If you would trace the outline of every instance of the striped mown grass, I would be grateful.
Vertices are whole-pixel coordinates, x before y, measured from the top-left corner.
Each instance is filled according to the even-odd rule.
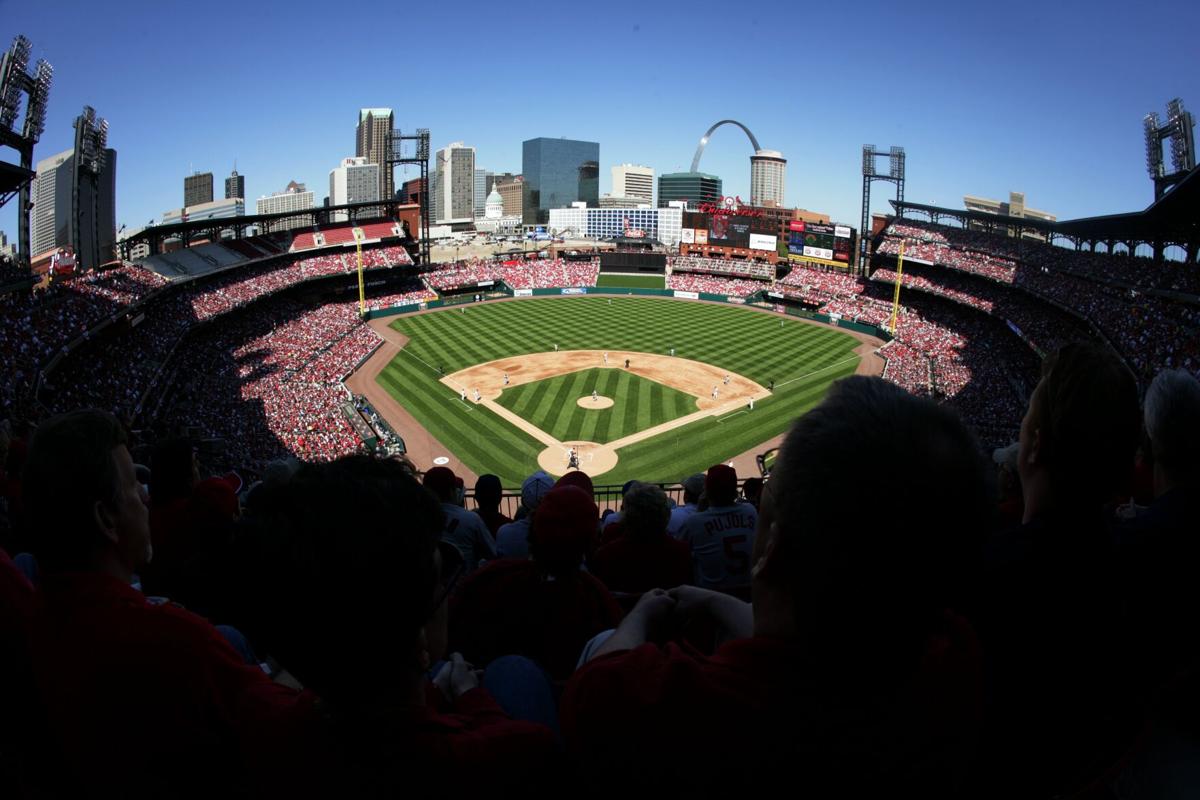
[[[588,441],[606,443],[697,411],[696,397],[617,368],[593,368],[504,389],[497,402],[561,441]],[[592,410],[578,405],[578,399],[589,397],[594,389],[601,396],[614,399],[613,407]]]
[[[661,289],[665,288],[665,277],[661,275],[642,275],[609,273],[599,275],[597,281],[597,287],[610,288],[614,287],[627,288],[648,288]]]
[[[820,401],[832,381],[855,372],[857,339],[837,330],[738,307],[660,298],[616,297],[588,296],[538,299],[470,305],[463,314],[458,308],[396,319],[392,327],[409,337],[410,343],[377,378],[435,437],[478,474],[492,471],[513,487],[536,468],[542,445],[483,406],[461,403],[457,394],[438,382],[439,366],[448,374],[475,364],[526,353],[576,349],[623,350],[667,354],[673,347],[677,356],[697,360],[740,374],[766,387],[773,380],[777,391],[748,409],[719,418],[709,417],[619,450],[619,465],[596,480],[618,484],[634,478],[650,481],[674,481],[754,447],[784,431],[793,420]]]

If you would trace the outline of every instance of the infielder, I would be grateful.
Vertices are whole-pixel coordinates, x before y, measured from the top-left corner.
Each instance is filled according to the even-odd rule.
[[[715,384],[714,386],[711,393],[711,395],[712,399],[716,399],[718,396],[718,388]]]
[[[507,372],[506,372],[504,373],[503,374],[503,384],[504,386],[508,386],[510,381]]]
[[[461,389],[461,400],[465,403],[467,399],[467,391],[465,387]]]
[[[724,377],[723,381],[724,385],[729,385],[731,379],[729,374],[728,373],[724,375]]]
[[[481,400],[481,395],[478,389],[476,389],[478,388],[474,389],[474,398],[477,403]]]
[[[603,362],[606,366],[608,363],[608,356],[607,352],[603,352]]]
[[[675,348],[671,347],[673,348],[670,348],[670,356],[674,357],[675,355]]]

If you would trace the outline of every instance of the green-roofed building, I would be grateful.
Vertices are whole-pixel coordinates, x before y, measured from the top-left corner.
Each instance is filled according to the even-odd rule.
[[[663,173],[659,178],[658,208],[668,208],[671,201],[686,201],[693,210],[700,202],[717,203],[723,194],[721,177],[709,174],[696,172]]]

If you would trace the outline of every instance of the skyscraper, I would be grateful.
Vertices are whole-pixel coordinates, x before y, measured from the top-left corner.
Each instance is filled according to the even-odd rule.
[[[304,184],[291,181],[284,191],[258,198],[256,202],[256,213],[261,215],[288,212],[302,211],[314,207],[314,195],[312,191],[307,190]],[[298,217],[271,222],[268,227],[270,232],[311,226],[312,221],[304,217]]]
[[[245,175],[239,175],[235,167],[230,176],[225,179],[225,199],[245,198],[245,185],[244,187]]]
[[[591,207],[597,207],[599,196],[599,143],[564,139],[536,138],[523,142],[522,172],[524,177],[523,218],[525,224],[548,224],[549,208],[567,208],[573,202],[585,202]]]
[[[365,157],[344,158],[339,166],[329,172],[329,204],[333,206],[379,200],[379,166],[368,162]],[[333,221],[346,221],[350,217],[347,211],[338,211],[333,214]]]
[[[360,110],[360,116],[356,132],[356,157],[365,157],[368,163],[379,165],[379,189],[378,198],[393,198],[394,188],[392,170],[386,166],[391,153],[394,118],[391,108],[368,108]]]
[[[36,256],[60,247],[70,247],[74,252],[80,269],[92,269],[114,258],[115,234],[115,185],[116,151],[105,147],[102,159],[78,159],[73,148],[38,162],[33,190],[32,255]]]
[[[476,168],[474,171],[474,203],[473,208],[475,217],[483,215],[486,209],[486,202],[490,193],[489,178],[494,174],[490,171]]]
[[[665,173],[659,177],[658,208],[668,207],[671,201],[686,201],[689,208],[694,208],[697,204],[705,202],[716,203],[722,195],[722,180],[718,176],[699,172]]]
[[[758,150],[751,158],[751,190],[750,206],[765,206],[782,207],[784,203],[786,170],[786,160],[780,152],[772,150]]]
[[[192,206],[212,202],[213,198],[213,172],[197,172],[184,178],[184,207]]]
[[[653,204],[654,176],[654,168],[638,165],[626,164],[611,167],[613,186],[611,195],[615,198],[627,198],[633,200],[640,200],[647,204]]]
[[[461,142],[455,142],[436,152],[435,157],[436,174],[433,197],[436,204],[431,213],[435,222],[448,222],[452,220],[470,220],[474,218],[475,148],[466,146]]]

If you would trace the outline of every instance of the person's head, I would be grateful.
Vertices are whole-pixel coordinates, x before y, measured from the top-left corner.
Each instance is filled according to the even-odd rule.
[[[486,474],[479,477],[474,487],[475,499],[477,506],[484,509],[497,509],[502,499],[502,485],[499,477],[493,474]]]
[[[624,495],[622,522],[628,535],[643,539],[648,539],[664,533],[670,518],[670,509],[666,495],[660,487],[654,484],[638,483]]]
[[[149,562],[152,553],[145,493],[128,450],[126,433],[113,415],[95,410],[80,410],[52,418],[38,427],[25,463],[23,490],[39,567],[48,572],[75,571],[104,571],[126,580]]]
[[[869,666],[894,675],[895,669],[914,668],[926,635],[945,609],[962,609],[993,505],[992,477],[976,441],[955,413],[877,378],[855,376],[836,382],[822,403],[797,420],[786,437],[764,492],[754,553],[753,586],[756,631],[770,635],[796,637],[815,652],[828,653],[836,669],[854,670]],[[893,466],[866,487],[858,478],[865,464]]]
[[[704,491],[706,477],[704,473],[697,473],[685,479],[682,484],[684,491],[684,500],[685,504],[696,504],[699,500]]]
[[[453,471],[446,467],[438,466],[426,471],[423,478],[423,484],[440,502],[453,503],[457,501],[457,480]]]
[[[150,467],[151,468],[150,493],[151,501],[156,504],[163,504],[173,500],[187,498],[195,485],[199,480],[199,474],[195,448],[192,441],[185,437],[171,437],[159,441],[153,448]]]
[[[709,507],[722,507],[732,505],[736,502],[738,491],[736,470],[731,466],[724,464],[718,464],[709,468],[706,474],[704,495],[706,495]]]
[[[540,470],[526,478],[522,485],[522,505],[530,512],[535,511],[542,499],[553,487],[554,483],[548,474]]]
[[[747,501],[757,507],[759,505],[760,497],[764,483],[762,477],[753,477],[745,479],[742,489],[743,496]]]
[[[265,490],[242,534],[249,610],[256,636],[266,650],[303,683],[329,702],[354,706],[377,700],[378,683],[363,680],[363,663],[414,681],[444,650],[446,617],[440,583],[444,555],[437,548],[445,517],[437,499],[420,485],[406,462],[355,455],[324,464],[304,464],[288,482]]]
[[[589,496],[593,496],[594,492],[594,488],[592,480],[586,473],[579,470],[572,470],[559,478],[554,485],[556,487],[569,485],[578,487],[586,492]]]
[[[531,557],[543,572],[550,575],[563,576],[577,572],[587,549],[596,532],[598,509],[590,496],[577,486],[563,486],[552,489],[541,500],[533,516],[528,540]]]
[[[1088,508],[1098,506],[1107,500],[1130,478],[1140,430],[1136,384],[1122,363],[1106,349],[1092,343],[1070,343],[1045,359],[1041,380],[1032,395],[1020,431],[1018,467],[1026,503],[1026,516],[1034,515],[1041,506]]]
[[[1145,430],[1150,444],[1149,451],[1155,467],[1155,491],[1157,495],[1176,485],[1195,483],[1200,476],[1200,381],[1188,372],[1176,369],[1162,371],[1154,379],[1145,396],[1144,407]]]

